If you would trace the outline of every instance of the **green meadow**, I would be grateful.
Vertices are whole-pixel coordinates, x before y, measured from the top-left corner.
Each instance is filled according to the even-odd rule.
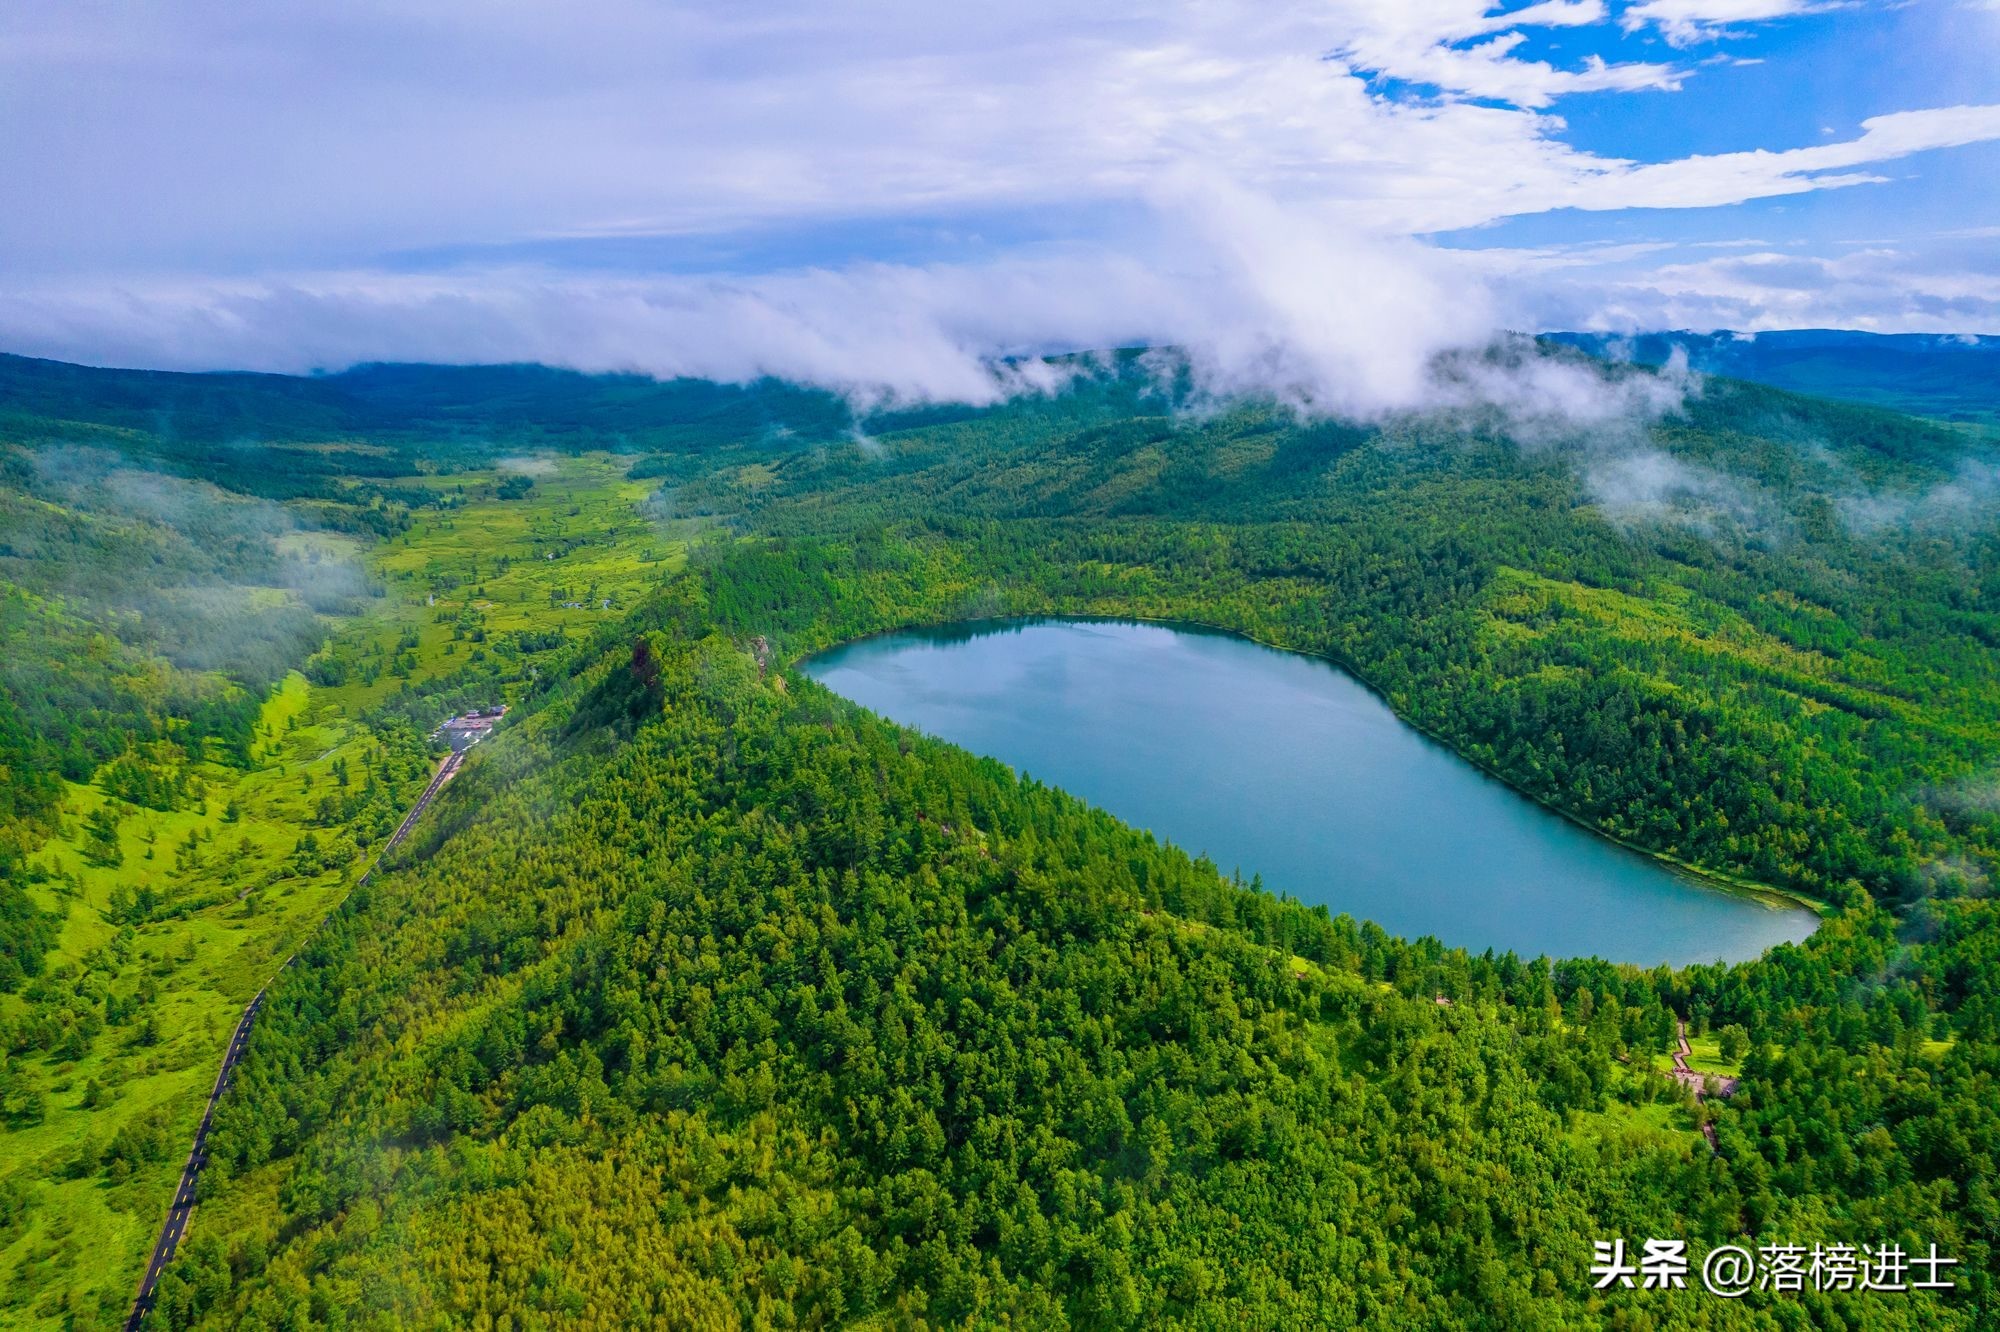
[[[0,1025],[67,1024],[42,1057],[17,1052],[3,1063],[8,1127],[0,1136],[0,1322],[10,1327],[108,1327],[120,1321],[154,1241],[229,1037],[244,1007],[351,887],[427,779],[438,753],[392,704],[467,674],[504,696],[532,675],[535,659],[623,611],[684,560],[686,535],[697,525],[654,518],[641,507],[659,483],[626,479],[627,460],[597,454],[525,461],[535,485],[506,499],[508,469],[402,480],[442,495],[386,541],[308,529],[278,538],[287,551],[360,561],[384,591],[355,616],[329,617],[317,660],[353,663],[346,679],[318,684],[292,668],[261,699],[246,768],[214,760],[192,766],[200,794],[181,809],[150,809],[111,798],[95,782],[64,782],[57,829],[31,858],[31,900],[61,921],[40,976],[0,1000]],[[508,653],[524,637],[538,647]]]
[[[63,375],[0,361],[57,420],[0,427],[0,1326],[111,1327],[121,1322],[232,1023],[284,961],[212,1133],[200,1207],[160,1290],[151,1326],[767,1326],[1984,1327],[1992,1322],[1996,1051],[1996,538],[1986,509],[1939,516],[1968,458],[1960,432],[1717,380],[1644,446],[1732,486],[1623,509],[1605,500],[1594,441],[1530,450],[1464,421],[1341,427],[1259,407],[1185,413],[1116,361],[1048,400],[871,415],[801,392],[494,369],[380,368],[300,381]],[[842,703],[792,663],[866,634],[1010,614],[1191,620],[1343,663],[1407,721],[1521,791],[1639,849],[1816,902],[1820,928],[1751,961],[1674,968],[1452,948],[1262,891],[1050,786]],[[1935,1244],[1961,1261],[1959,1293],[1891,1301],[1592,1289],[1585,1265],[1611,1236],[1723,1244]],[[447,714],[500,702],[513,710],[440,800],[437,828],[354,891],[443,752],[427,736]],[[1681,1021],[1698,1070],[1741,1077],[1738,1094],[1694,1102],[1663,1073]],[[154,402],[180,403],[172,437],[145,429]]]

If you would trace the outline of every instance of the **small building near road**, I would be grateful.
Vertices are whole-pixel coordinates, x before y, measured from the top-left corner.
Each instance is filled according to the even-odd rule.
[[[447,719],[432,734],[431,739],[444,739],[455,752],[463,752],[486,737],[508,710],[505,704],[475,710]]]

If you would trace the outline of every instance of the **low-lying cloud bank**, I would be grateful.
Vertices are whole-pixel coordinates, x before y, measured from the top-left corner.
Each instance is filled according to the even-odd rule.
[[[108,627],[122,639],[191,670],[224,670],[259,689],[276,679],[324,636],[316,615],[357,613],[371,589],[363,568],[344,542],[315,542],[296,514],[279,503],[222,491],[207,482],[150,470],[121,455],[98,448],[64,444],[14,451],[0,446],[0,463],[15,461],[6,478],[34,498],[61,507],[26,519],[16,532],[6,577]]]
[[[1448,374],[1440,361],[1491,346],[1508,317],[1485,274],[1465,254],[1409,238],[1356,231],[1328,215],[1281,204],[1212,177],[1187,176],[1156,197],[1158,231],[1132,253],[1067,248],[973,264],[860,264],[741,277],[589,275],[518,266],[426,276],[354,270],[274,280],[212,280],[0,291],[0,347],[62,359],[169,369],[232,368],[299,373],[377,361],[456,363],[534,362],[591,372],[618,371],[739,383],[770,377],[833,389],[861,406],[958,401],[977,405],[1060,388],[1069,370],[1037,360],[1041,354],[1137,345],[1176,346],[1198,394],[1274,398],[1307,415],[1373,419],[1394,413],[1495,405],[1531,424],[1546,418],[1600,419],[1632,410],[1630,401],[1598,402],[1593,378],[1559,366],[1461,356]]]
[[[1922,156],[2000,144],[2000,104],[1950,72],[1976,60],[1988,26],[1926,20],[1924,84],[1860,98],[1873,113],[1800,143],[1797,124],[1746,124],[1730,150],[1677,154],[1614,109],[1594,149],[1576,144],[1556,106],[1737,96],[1683,49],[1840,4],[1817,0],[1542,0],[1299,0],[952,7],[883,0],[845,6],[592,0],[562,9],[439,1],[298,8],[193,0],[180,6],[72,5],[0,10],[0,103],[13,112],[9,182],[24,205],[0,210],[0,348],[99,364],[304,371],[378,360],[516,362],[738,381],[769,375],[834,388],[859,401],[989,401],[1054,386],[1055,372],[1011,355],[1145,342],[1183,347],[1204,390],[1266,393],[1310,411],[1365,416],[1455,402],[1468,388],[1432,373],[1439,353],[1484,346],[1498,329],[1840,326],[2000,325],[2000,274],[1987,236],[1865,246],[1778,239],[1736,252],[1656,241],[1541,249],[1451,249],[1507,218],[1709,208],[1887,184]],[[753,276],[673,275],[604,267],[630,241],[717,247]],[[950,235],[952,262],[912,262],[899,230]],[[774,233],[804,246],[749,258]],[[498,255],[533,255],[548,267],[503,266]],[[1930,208],[1895,236],[1939,225]],[[1558,226],[1539,235],[1631,235]]]
[[[1608,372],[1576,357],[1539,355],[1512,329],[1537,328],[1544,301],[1576,298],[1575,274],[1606,256],[1457,250],[1410,237],[1356,230],[1331,212],[1277,201],[1218,177],[1188,173],[1154,194],[1152,233],[1126,251],[1065,245],[968,264],[856,264],[745,276],[592,274],[522,265],[424,274],[353,270],[287,278],[0,291],[0,347],[59,358],[174,369],[236,368],[297,373],[381,360],[459,364],[530,362],[579,370],[744,383],[770,377],[835,390],[860,409],[947,401],[977,405],[1060,390],[1081,367],[1043,354],[1143,345],[1176,349],[1164,362],[1197,401],[1276,400],[1304,416],[1379,421],[1422,414],[1509,436],[1527,448],[1560,447],[1577,459],[1588,493],[1614,520],[1764,523],[1771,517],[1735,479],[1660,451],[1649,427],[1680,411],[1701,384],[1680,358],[1656,373]],[[1883,498],[1858,487],[1840,515],[1857,531],[1986,508],[1986,475],[1971,473],[1931,495]],[[1726,275],[1739,285],[1761,266],[1736,264]],[[1684,316],[1691,296],[1680,292],[1670,307]]]
[[[536,362],[574,369],[744,382],[767,376],[830,388],[861,402],[986,402],[1060,386],[1060,372],[1021,356],[1145,343],[1186,348],[1199,387],[1214,394],[1263,393],[1314,411],[1362,417],[1425,405],[1437,390],[1428,368],[1440,352],[1484,344],[1500,325],[1485,283],[1451,252],[1408,239],[1361,234],[1211,181],[1187,183],[1161,202],[1162,235],[1141,254],[1070,249],[976,264],[905,265],[870,263],[741,277],[584,275],[518,266],[434,276],[351,271],[273,280],[173,282],[0,292],[0,345],[29,354],[158,368],[237,368],[297,373],[388,360],[452,363]]]
[[[533,362],[580,370],[745,382],[768,376],[833,389],[861,405],[950,401],[979,404],[1060,387],[1063,372],[1033,360],[1038,354],[1146,344],[1184,348],[1197,387],[1210,395],[1274,397],[1310,414],[1367,418],[1478,401],[1508,404],[1521,415],[1590,419],[1607,411],[1557,368],[1440,377],[1439,357],[1489,346],[1503,330],[1768,327],[1774,310],[1792,327],[1861,326],[1889,332],[2000,326],[2000,275],[1989,252],[1956,240],[1925,257],[1870,251],[1831,269],[1754,253],[1629,273],[1618,251],[1469,251],[1349,228],[1330,215],[1268,199],[1212,179],[1187,179],[1155,200],[1156,230],[1129,250],[1064,246],[971,263],[863,263],[744,276],[604,274],[515,265],[424,274],[351,269],[274,278],[55,282],[0,287],[0,349],[87,363],[188,370],[230,368],[299,373],[383,360],[457,364]],[[1893,287],[1909,306],[1896,321],[1847,319],[1846,288],[1876,310]]]
[[[1197,215],[1204,243],[1175,264],[1063,254],[982,266],[864,266],[750,278],[585,278],[519,269],[435,279],[349,273],[287,283],[161,288],[108,300],[0,298],[0,341],[23,342],[26,328],[63,328],[96,345],[116,329],[122,362],[172,368],[227,366],[292,373],[378,359],[442,363],[537,362],[591,372],[626,372],[742,383],[770,377],[833,389],[858,409],[925,403],[992,404],[1017,395],[1058,392],[1091,360],[1043,361],[1037,353],[1137,345],[1172,346],[1147,358],[1193,409],[1245,398],[1279,402],[1305,417],[1401,422],[1509,438],[1525,450],[1559,450],[1576,468],[1586,494],[1614,523],[1749,529],[1782,538],[1792,527],[1782,508],[1750,481],[1666,450],[1651,427],[1680,413],[1705,390],[1682,352],[1657,369],[1609,368],[1574,354],[1546,354],[1526,337],[1500,331],[1509,302],[1449,249],[1300,227],[1263,200],[1215,192]],[[1969,459],[1951,477],[1893,492],[1833,473],[1822,479],[1839,521],[1855,534],[1924,527],[1961,529],[1991,519],[2000,495],[1994,464]],[[546,471],[545,459],[505,457],[500,466],[532,477]],[[1803,455],[1823,469],[1835,466],[1813,439],[1798,440]],[[60,358],[76,354],[58,335],[31,348]],[[119,496],[132,511],[157,518],[145,495]]]

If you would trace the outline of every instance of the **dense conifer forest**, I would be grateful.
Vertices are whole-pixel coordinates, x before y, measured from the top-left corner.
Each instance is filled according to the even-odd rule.
[[[1715,378],[1660,415],[1565,426],[1472,410],[1356,426],[1303,419],[1274,404],[1202,402],[1129,356],[1094,362],[1060,395],[850,420],[838,400],[796,392],[388,368],[313,381],[124,379],[17,363],[4,461],[0,697],[5,954],[0,1146],[1,1318],[48,1326],[116,1323],[137,1267],[91,1290],[63,1278],[80,1234],[58,1214],[85,1186],[153,1225],[192,1105],[92,1121],[92,1060],[145,1056],[147,1007],[183,984],[177,929],[271,941],[216,990],[240,1006],[285,958],[216,1122],[200,1206],[148,1326],[1321,1326],[1509,1328],[1980,1328],[1994,1321],[2000,1142],[2000,944],[1990,892],[2000,857],[2000,537],[1983,437],[1971,428]],[[1672,969],[1458,951],[1270,896],[1049,787],[866,714],[793,669],[812,650],[899,626],[1040,613],[1124,615],[1212,624],[1335,660],[1467,759],[1610,837],[1823,909],[1814,937],[1741,965]],[[1928,1247],[1956,1257],[1954,1292],[1593,1290],[1595,1240]],[[201,834],[240,802],[246,822],[299,830],[244,889],[222,872],[110,904],[140,824]],[[429,725],[498,694],[513,708],[381,873],[353,882],[422,774]],[[1663,1072],[1680,1021],[1738,1092],[1697,1102]],[[245,643],[220,654],[189,617],[220,603],[260,608]],[[249,484],[217,461],[267,414],[275,463]],[[1508,356],[1585,367],[1572,351],[1513,348]],[[1642,372],[1585,368],[1613,389]],[[189,1086],[214,1065],[191,1043]]]

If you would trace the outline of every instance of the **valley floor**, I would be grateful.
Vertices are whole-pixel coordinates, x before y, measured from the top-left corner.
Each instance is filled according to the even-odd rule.
[[[345,896],[426,783],[434,761],[422,734],[456,706],[447,682],[470,675],[477,700],[496,703],[527,680],[536,652],[499,654],[520,635],[545,636],[541,653],[618,615],[682,559],[684,524],[656,523],[638,508],[654,487],[625,480],[626,462],[599,455],[552,461],[534,500],[478,499],[421,515],[407,534],[365,552],[389,591],[361,617],[337,624],[320,660],[386,664],[367,680],[358,666],[336,685],[291,672],[262,704],[248,768],[218,761],[197,768],[202,797],[184,809],[153,810],[113,801],[94,784],[66,784],[62,831],[33,858],[47,878],[30,893],[64,922],[42,979],[0,1000],[0,1025],[68,1024],[41,1059],[18,1053],[1,1065],[8,1119],[0,1135],[0,1189],[19,1199],[0,1229],[0,1325],[31,1327],[116,1326],[140,1281],[225,1046],[243,1007]],[[94,1031],[68,995],[129,997],[125,1023]],[[108,805],[119,811],[115,854],[89,837],[89,816]],[[453,480],[477,494],[493,477],[471,472]],[[432,691],[436,704],[393,702]],[[560,605],[591,594],[589,609]]]

